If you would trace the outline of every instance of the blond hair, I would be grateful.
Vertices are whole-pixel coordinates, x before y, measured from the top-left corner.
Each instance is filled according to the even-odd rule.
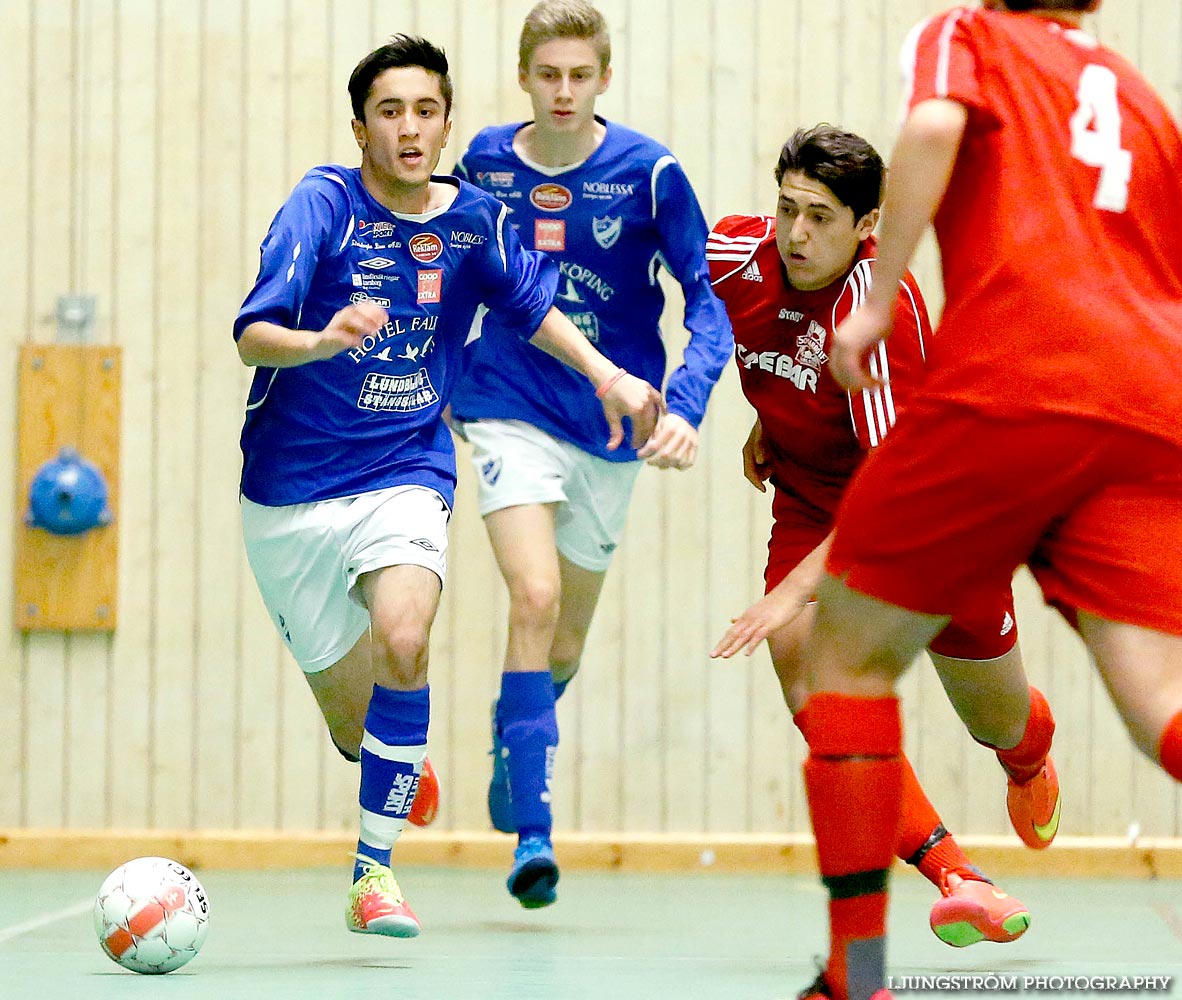
[[[527,73],[533,54],[540,45],[557,38],[586,39],[594,46],[599,59],[601,73],[610,65],[611,47],[606,21],[601,13],[587,0],[540,0],[531,10],[524,20],[519,43],[519,68]]]

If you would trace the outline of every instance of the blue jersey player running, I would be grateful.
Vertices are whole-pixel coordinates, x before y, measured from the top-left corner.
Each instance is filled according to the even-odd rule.
[[[684,171],[667,149],[650,138],[594,115],[595,101],[611,81],[610,43],[603,16],[585,0],[542,0],[527,15],[519,42],[519,82],[532,101],[534,120],[485,129],[474,138],[455,171],[501,201],[525,246],[548,252],[559,268],[556,303],[606,356],[656,386],[664,380],[666,357],[659,326],[664,300],[657,273],[665,267],[683,287],[689,343],[666,387],[667,412],[644,448],[606,450],[604,420],[590,384],[524,344],[492,316],[451,404],[457,429],[473,446],[481,513],[509,595],[509,633],[500,695],[495,706],[489,809],[494,827],[520,838],[507,888],[526,908],[553,904],[558,873],[551,842],[550,782],[558,735],[554,703],[576,672],[608,566],[624,525],[632,489],[642,460],[663,468],[687,469],[694,460],[707,400],[734,347],[726,311],[711,289],[704,251],[708,228]]]
[[[399,35],[361,60],[348,82],[361,167],[320,166],[307,173],[278,212],[263,243],[260,273],[233,327],[240,357],[256,369],[243,428],[242,523],[248,557],[269,614],[304,672],[337,748],[360,762],[360,838],[346,919],[349,930],[407,938],[421,929],[388,867],[391,850],[411,808],[425,755],[429,717],[428,638],[445,574],[446,531],[455,483],[454,449],[441,415],[456,381],[465,342],[478,331],[473,321],[486,311],[524,346],[531,342],[573,366],[602,399],[609,449],[623,440],[623,418],[630,418],[633,445],[643,443],[656,426],[662,403],[656,390],[602,356],[553,305],[558,270],[544,255],[523,249],[499,201],[454,177],[432,177],[450,130],[451,83],[444,53],[422,39]]]

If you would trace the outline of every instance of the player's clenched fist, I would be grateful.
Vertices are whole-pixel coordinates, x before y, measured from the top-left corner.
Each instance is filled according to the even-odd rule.
[[[321,332],[315,346],[314,353],[317,359],[327,359],[343,351],[358,347],[366,336],[371,336],[383,327],[389,320],[386,310],[368,299],[339,309]]]
[[[625,372],[614,381],[602,396],[602,404],[610,432],[607,450],[615,450],[623,442],[623,430],[622,419],[628,416],[631,420],[631,444],[634,449],[640,448],[653,433],[665,409],[664,399],[658,391],[646,381]]]

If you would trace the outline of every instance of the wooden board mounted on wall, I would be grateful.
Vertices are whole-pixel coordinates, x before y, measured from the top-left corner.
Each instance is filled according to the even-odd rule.
[[[113,631],[117,623],[117,555],[119,496],[121,349],[113,345],[25,345],[21,347],[19,388],[17,506],[18,515],[15,575],[15,624],[19,630],[80,630]],[[30,485],[42,464],[57,457],[62,447],[71,447],[100,469],[108,487],[108,503],[115,516],[113,522],[78,535],[56,535],[25,523]]]

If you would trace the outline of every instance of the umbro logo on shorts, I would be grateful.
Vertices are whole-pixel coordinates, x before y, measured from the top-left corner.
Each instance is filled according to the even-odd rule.
[[[419,538],[411,540],[410,544],[416,545],[427,551],[434,552],[438,552],[438,548],[427,538]]]

